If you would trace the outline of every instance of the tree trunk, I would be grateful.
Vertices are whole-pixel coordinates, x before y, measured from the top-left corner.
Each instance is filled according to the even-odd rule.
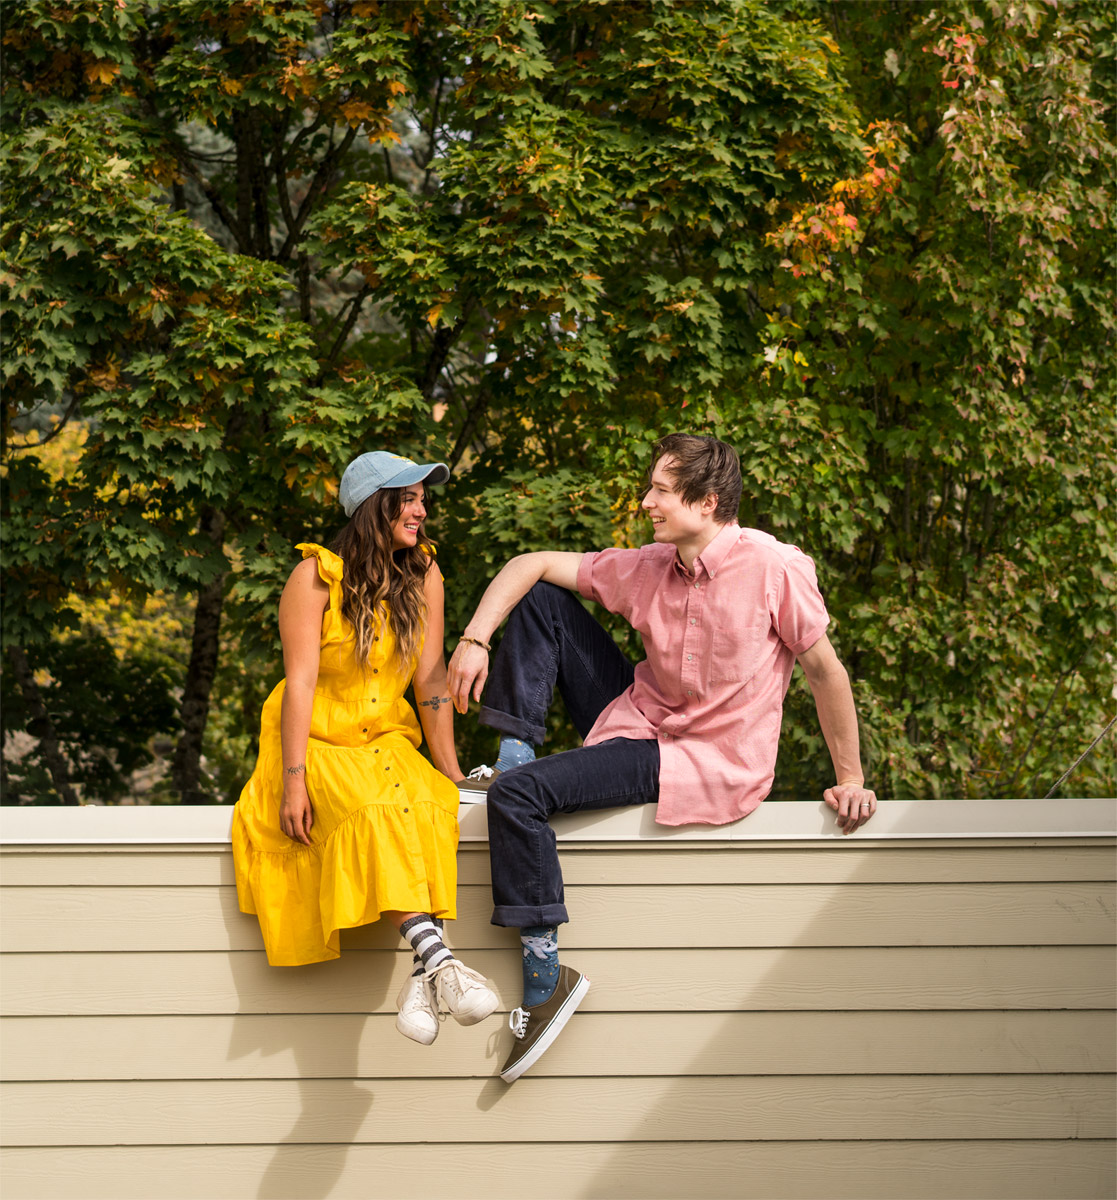
[[[32,717],[29,729],[39,741],[43,759],[62,804],[76,806],[81,804],[71,785],[69,767],[60,745],[56,731],[45,704],[24,650],[18,646],[9,646],[8,651],[14,674]]]
[[[206,804],[214,801],[202,788],[200,762],[212,688],[218,663],[219,635],[227,571],[199,590],[196,603],[191,652],[181,705],[181,730],[172,765],[172,781],[182,804]],[[220,546],[225,526],[225,514],[208,509],[202,519],[202,529],[212,537],[215,545]]]

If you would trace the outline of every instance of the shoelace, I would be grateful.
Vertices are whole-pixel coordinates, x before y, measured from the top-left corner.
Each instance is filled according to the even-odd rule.
[[[433,1008],[437,1016],[438,1004],[428,983],[424,980],[423,987],[412,992],[400,1011],[405,1015],[410,1015],[419,1010],[427,1011]]]
[[[483,977],[457,960],[449,960],[443,966],[436,968],[432,980],[437,1008],[441,1016],[445,1007],[443,998],[444,980],[451,978],[450,974],[453,970],[452,983],[460,996],[479,983],[484,984]]]
[[[516,1038],[522,1040],[526,1033],[529,1012],[521,1008],[516,1008],[509,1014],[509,1026]]]
[[[486,765],[482,764],[469,772],[465,778],[476,781],[481,781],[494,775],[494,769]]]
[[[432,979],[433,990],[435,1001],[435,1007],[438,1012],[441,1019],[444,1013],[445,1006],[443,1002],[443,987],[444,973],[440,972]]]

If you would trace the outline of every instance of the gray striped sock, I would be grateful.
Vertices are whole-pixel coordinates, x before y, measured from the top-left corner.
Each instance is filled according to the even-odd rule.
[[[400,927],[400,932],[410,943],[414,951],[416,968],[420,966],[424,972],[430,972],[443,963],[455,957],[443,942],[439,925],[430,915],[420,914],[403,923]]]
[[[418,954],[413,953],[413,965],[412,976],[423,974],[425,970],[423,963]],[[444,926],[443,919],[435,917],[430,918],[439,931],[440,935],[444,933]]]

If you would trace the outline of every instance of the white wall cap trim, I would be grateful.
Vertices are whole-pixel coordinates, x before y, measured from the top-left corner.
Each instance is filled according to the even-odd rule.
[[[1017,800],[986,800],[895,801],[882,803],[870,826],[847,838],[837,830],[831,811],[819,802],[767,802],[747,818],[728,826],[657,826],[651,806],[557,817],[553,826],[562,842],[715,842],[719,843],[804,841],[856,843],[972,839],[1063,838],[1117,838],[1117,799]],[[106,807],[89,805],[80,808],[0,806],[0,845],[30,845],[229,844],[232,806],[138,806]],[[485,842],[488,836],[484,803],[463,803],[460,810],[461,842]]]

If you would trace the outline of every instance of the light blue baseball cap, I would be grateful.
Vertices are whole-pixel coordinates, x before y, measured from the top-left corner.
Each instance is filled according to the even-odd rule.
[[[420,464],[401,456],[384,451],[376,451],[362,454],[347,466],[340,481],[339,500],[347,517],[351,517],[360,505],[381,488],[401,488],[420,482],[426,482],[433,485],[446,483],[450,476],[449,468],[443,463]]]

